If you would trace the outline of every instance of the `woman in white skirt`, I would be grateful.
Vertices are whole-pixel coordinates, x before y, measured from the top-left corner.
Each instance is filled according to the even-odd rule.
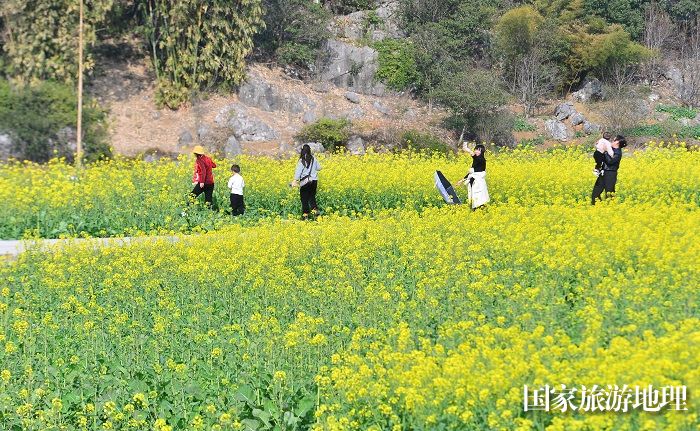
[[[480,144],[475,146],[473,151],[465,146],[467,152],[469,152],[473,159],[472,166],[466,176],[457,182],[458,185],[466,183],[468,190],[468,197],[473,209],[479,208],[490,201],[488,190],[485,178],[486,176],[485,146]]]

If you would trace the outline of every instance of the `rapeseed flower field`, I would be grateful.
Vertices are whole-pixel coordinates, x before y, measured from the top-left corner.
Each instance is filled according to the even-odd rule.
[[[149,163],[141,161],[121,160],[97,163],[79,172],[59,160],[46,165],[24,163],[0,165],[0,239],[39,237],[43,238],[185,233],[209,231],[231,223],[231,217],[187,206],[187,196],[191,188],[192,158],[184,157],[180,160]],[[326,214],[365,215],[388,209],[421,209],[443,205],[434,188],[432,176],[437,168],[453,181],[463,177],[472,163],[468,156],[456,157],[404,154],[369,154],[358,159],[341,155],[321,156],[323,168],[319,185],[319,203]],[[543,154],[526,148],[488,155],[488,181],[493,205],[513,204],[526,205],[548,204],[587,205],[593,182],[590,154],[580,148],[558,148]],[[673,202],[700,205],[700,157],[680,142],[653,146],[645,151],[626,152],[619,188],[619,201],[665,204]],[[247,221],[261,218],[298,216],[300,212],[298,190],[288,188],[294,171],[295,160],[243,157],[235,161],[241,166],[246,185]],[[227,182],[231,161],[217,160],[215,199],[223,210],[228,206]]]
[[[441,204],[430,178],[436,168],[455,179],[465,175],[467,159],[411,155],[327,156],[322,161],[319,200],[326,212],[316,223],[296,220],[298,197],[286,187],[294,161],[241,159],[251,222],[232,222],[222,215],[200,215],[212,227],[208,233],[100,249],[82,242],[49,251],[29,251],[0,266],[0,428],[10,430],[627,430],[697,430],[700,373],[700,154],[678,146],[652,148],[623,157],[617,199],[589,206],[591,158],[580,150],[560,149],[544,154],[522,149],[488,156],[488,178],[492,202],[484,211]],[[198,231],[177,218],[189,185],[190,160],[151,164],[121,160],[94,165],[74,179],[75,171],[63,164],[2,166],[2,236],[59,236]],[[523,386],[687,386],[687,410],[652,412],[524,411]]]

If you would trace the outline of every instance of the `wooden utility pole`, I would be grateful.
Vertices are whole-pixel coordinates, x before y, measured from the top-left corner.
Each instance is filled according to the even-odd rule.
[[[79,32],[78,63],[78,96],[77,119],[76,155],[75,164],[79,169],[82,165],[83,150],[82,147],[82,112],[83,80],[83,30],[84,0],[80,0],[79,15]]]

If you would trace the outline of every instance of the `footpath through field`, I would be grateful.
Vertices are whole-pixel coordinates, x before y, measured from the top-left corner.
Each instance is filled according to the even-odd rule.
[[[119,246],[146,241],[154,241],[165,240],[171,242],[179,241],[182,237],[174,236],[141,236],[139,237],[99,238],[77,238],[55,239],[6,240],[0,240],[0,258],[5,257],[13,258],[28,250],[38,250],[47,251],[57,247],[86,244],[92,244],[96,247],[100,247]]]

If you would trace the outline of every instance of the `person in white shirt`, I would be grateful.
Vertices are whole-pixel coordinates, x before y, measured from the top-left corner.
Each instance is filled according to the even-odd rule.
[[[243,177],[240,174],[240,166],[236,164],[231,166],[232,175],[228,182],[228,187],[230,191],[230,200],[232,215],[236,216],[244,214],[245,207],[243,195],[243,191],[245,184]]]
[[[299,159],[297,163],[294,175],[294,179],[290,186],[300,186],[300,196],[302,207],[302,220],[309,220],[309,212],[315,216],[319,214],[316,198],[318,183],[318,172],[322,169],[316,158],[312,154],[309,144],[304,144],[301,150]]]

